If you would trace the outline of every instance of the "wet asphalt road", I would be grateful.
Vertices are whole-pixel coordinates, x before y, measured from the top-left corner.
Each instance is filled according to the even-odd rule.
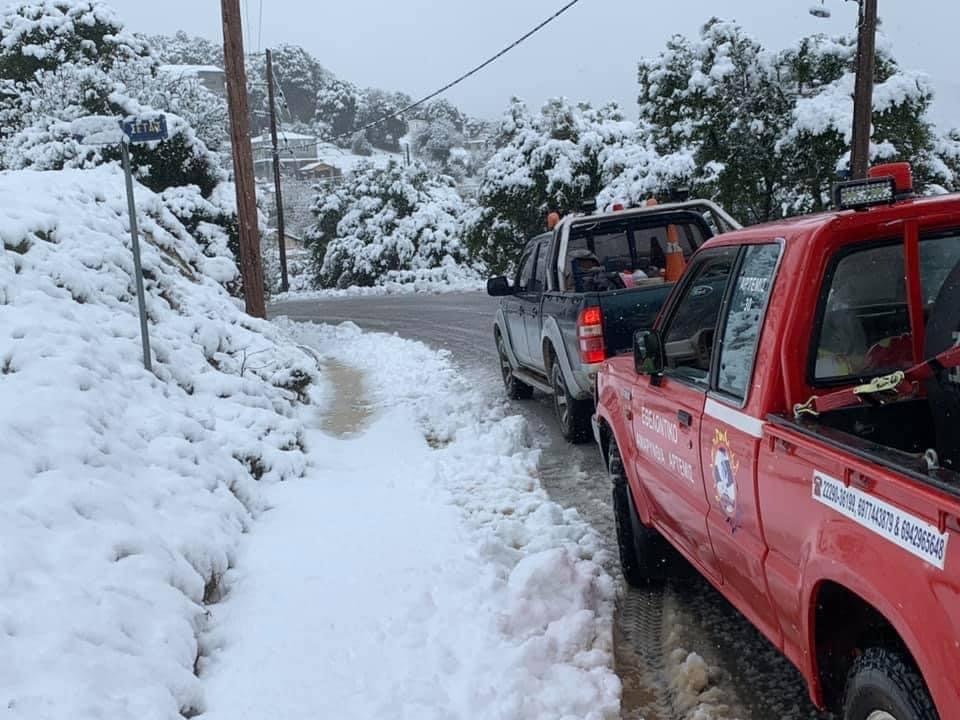
[[[808,701],[805,686],[796,670],[707,583],[688,567],[681,567],[663,590],[639,592],[624,587],[618,603],[615,633],[617,670],[624,684],[623,718],[670,720],[686,718],[690,709],[669,681],[669,653],[679,647],[698,654],[719,670],[710,680],[719,704],[729,709],[713,714],[719,720],[811,720],[822,718]],[[293,320],[336,324],[348,320],[367,330],[399,334],[451,352],[462,373],[495,394],[503,393],[492,332],[497,300],[480,293],[282,301],[270,306],[270,316],[285,315]],[[594,444],[570,445],[559,435],[550,399],[537,392],[533,400],[513,404],[527,418],[535,442],[542,448],[541,481],[556,503],[576,508],[606,538],[612,560],[608,571],[618,576],[615,531],[610,504],[609,480]]]

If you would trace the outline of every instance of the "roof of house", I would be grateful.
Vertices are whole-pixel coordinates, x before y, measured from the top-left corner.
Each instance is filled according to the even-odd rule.
[[[283,149],[284,141],[304,141],[317,142],[317,137],[306,135],[288,131],[283,131],[278,134],[278,140],[281,151]],[[265,134],[251,138],[252,144],[258,144],[271,143],[271,135]]]
[[[159,71],[170,74],[175,74],[183,76],[196,76],[202,73],[224,73],[223,69],[219,67],[211,65],[168,64],[157,67]]]
[[[339,170],[339,168],[326,162],[318,161],[305,165],[299,169],[302,171],[311,171],[323,169]]]

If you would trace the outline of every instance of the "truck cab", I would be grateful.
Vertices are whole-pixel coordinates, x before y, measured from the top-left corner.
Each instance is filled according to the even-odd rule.
[[[837,186],[837,211],[734,231],[710,240],[695,254],[650,331],[636,334],[633,355],[609,359],[598,373],[594,434],[610,472],[623,573],[634,585],[654,581],[664,573],[664,542],[678,550],[803,672],[815,705],[835,711],[846,720],[926,720],[958,717],[960,706],[960,547],[960,463],[960,332],[960,195],[914,199],[908,166],[874,167],[868,180]]]

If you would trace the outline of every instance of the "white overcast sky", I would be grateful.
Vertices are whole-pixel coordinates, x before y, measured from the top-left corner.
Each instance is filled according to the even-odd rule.
[[[807,11],[821,0],[662,0],[656,3],[637,0],[580,0],[579,4],[486,70],[450,91],[447,97],[472,115],[497,117],[514,94],[536,107],[549,97],[560,95],[601,103],[612,99],[621,103],[632,118],[636,93],[636,60],[657,53],[672,34],[693,35],[711,15],[735,20],[768,47],[775,50],[810,32],[851,32],[856,22],[856,3],[842,0],[824,0],[833,17],[817,19]],[[263,0],[263,23],[259,27],[260,0],[239,0],[249,13],[249,50],[286,42],[301,45],[311,51],[326,67],[355,84],[401,90],[417,97],[436,89],[512,41],[565,4],[565,0],[345,0]],[[938,93],[933,118],[942,126],[960,126],[960,79],[957,74],[960,19],[960,3],[955,0],[879,0],[882,28],[903,67],[928,73]],[[140,0],[108,0],[131,30],[168,34],[180,29],[221,42],[220,4],[214,0],[167,0],[147,3]]]

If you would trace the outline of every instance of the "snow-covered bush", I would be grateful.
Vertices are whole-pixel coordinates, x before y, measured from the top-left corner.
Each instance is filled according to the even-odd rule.
[[[4,629],[6,666],[1,693],[6,718],[17,719],[83,717],[166,720],[202,711],[202,685],[194,673],[208,603],[216,600],[242,534],[265,505],[256,481],[274,483],[302,475],[306,467],[302,424],[295,413],[318,377],[315,360],[283,338],[272,324],[248,317],[212,278],[224,269],[222,259],[208,257],[168,209],[174,201],[137,186],[147,314],[153,353],[153,374],[143,368],[123,174],[114,166],[83,170],[0,174],[0,455],[5,463],[0,485],[0,612]]]
[[[463,215],[467,207],[450,179],[432,173],[419,164],[404,168],[393,162],[386,169],[364,162],[338,185],[323,189],[315,204],[316,223],[306,235],[316,266],[316,284],[321,287],[371,286],[380,283],[390,271],[420,270],[439,266],[449,258],[457,264],[466,261],[466,250],[461,241]]]

